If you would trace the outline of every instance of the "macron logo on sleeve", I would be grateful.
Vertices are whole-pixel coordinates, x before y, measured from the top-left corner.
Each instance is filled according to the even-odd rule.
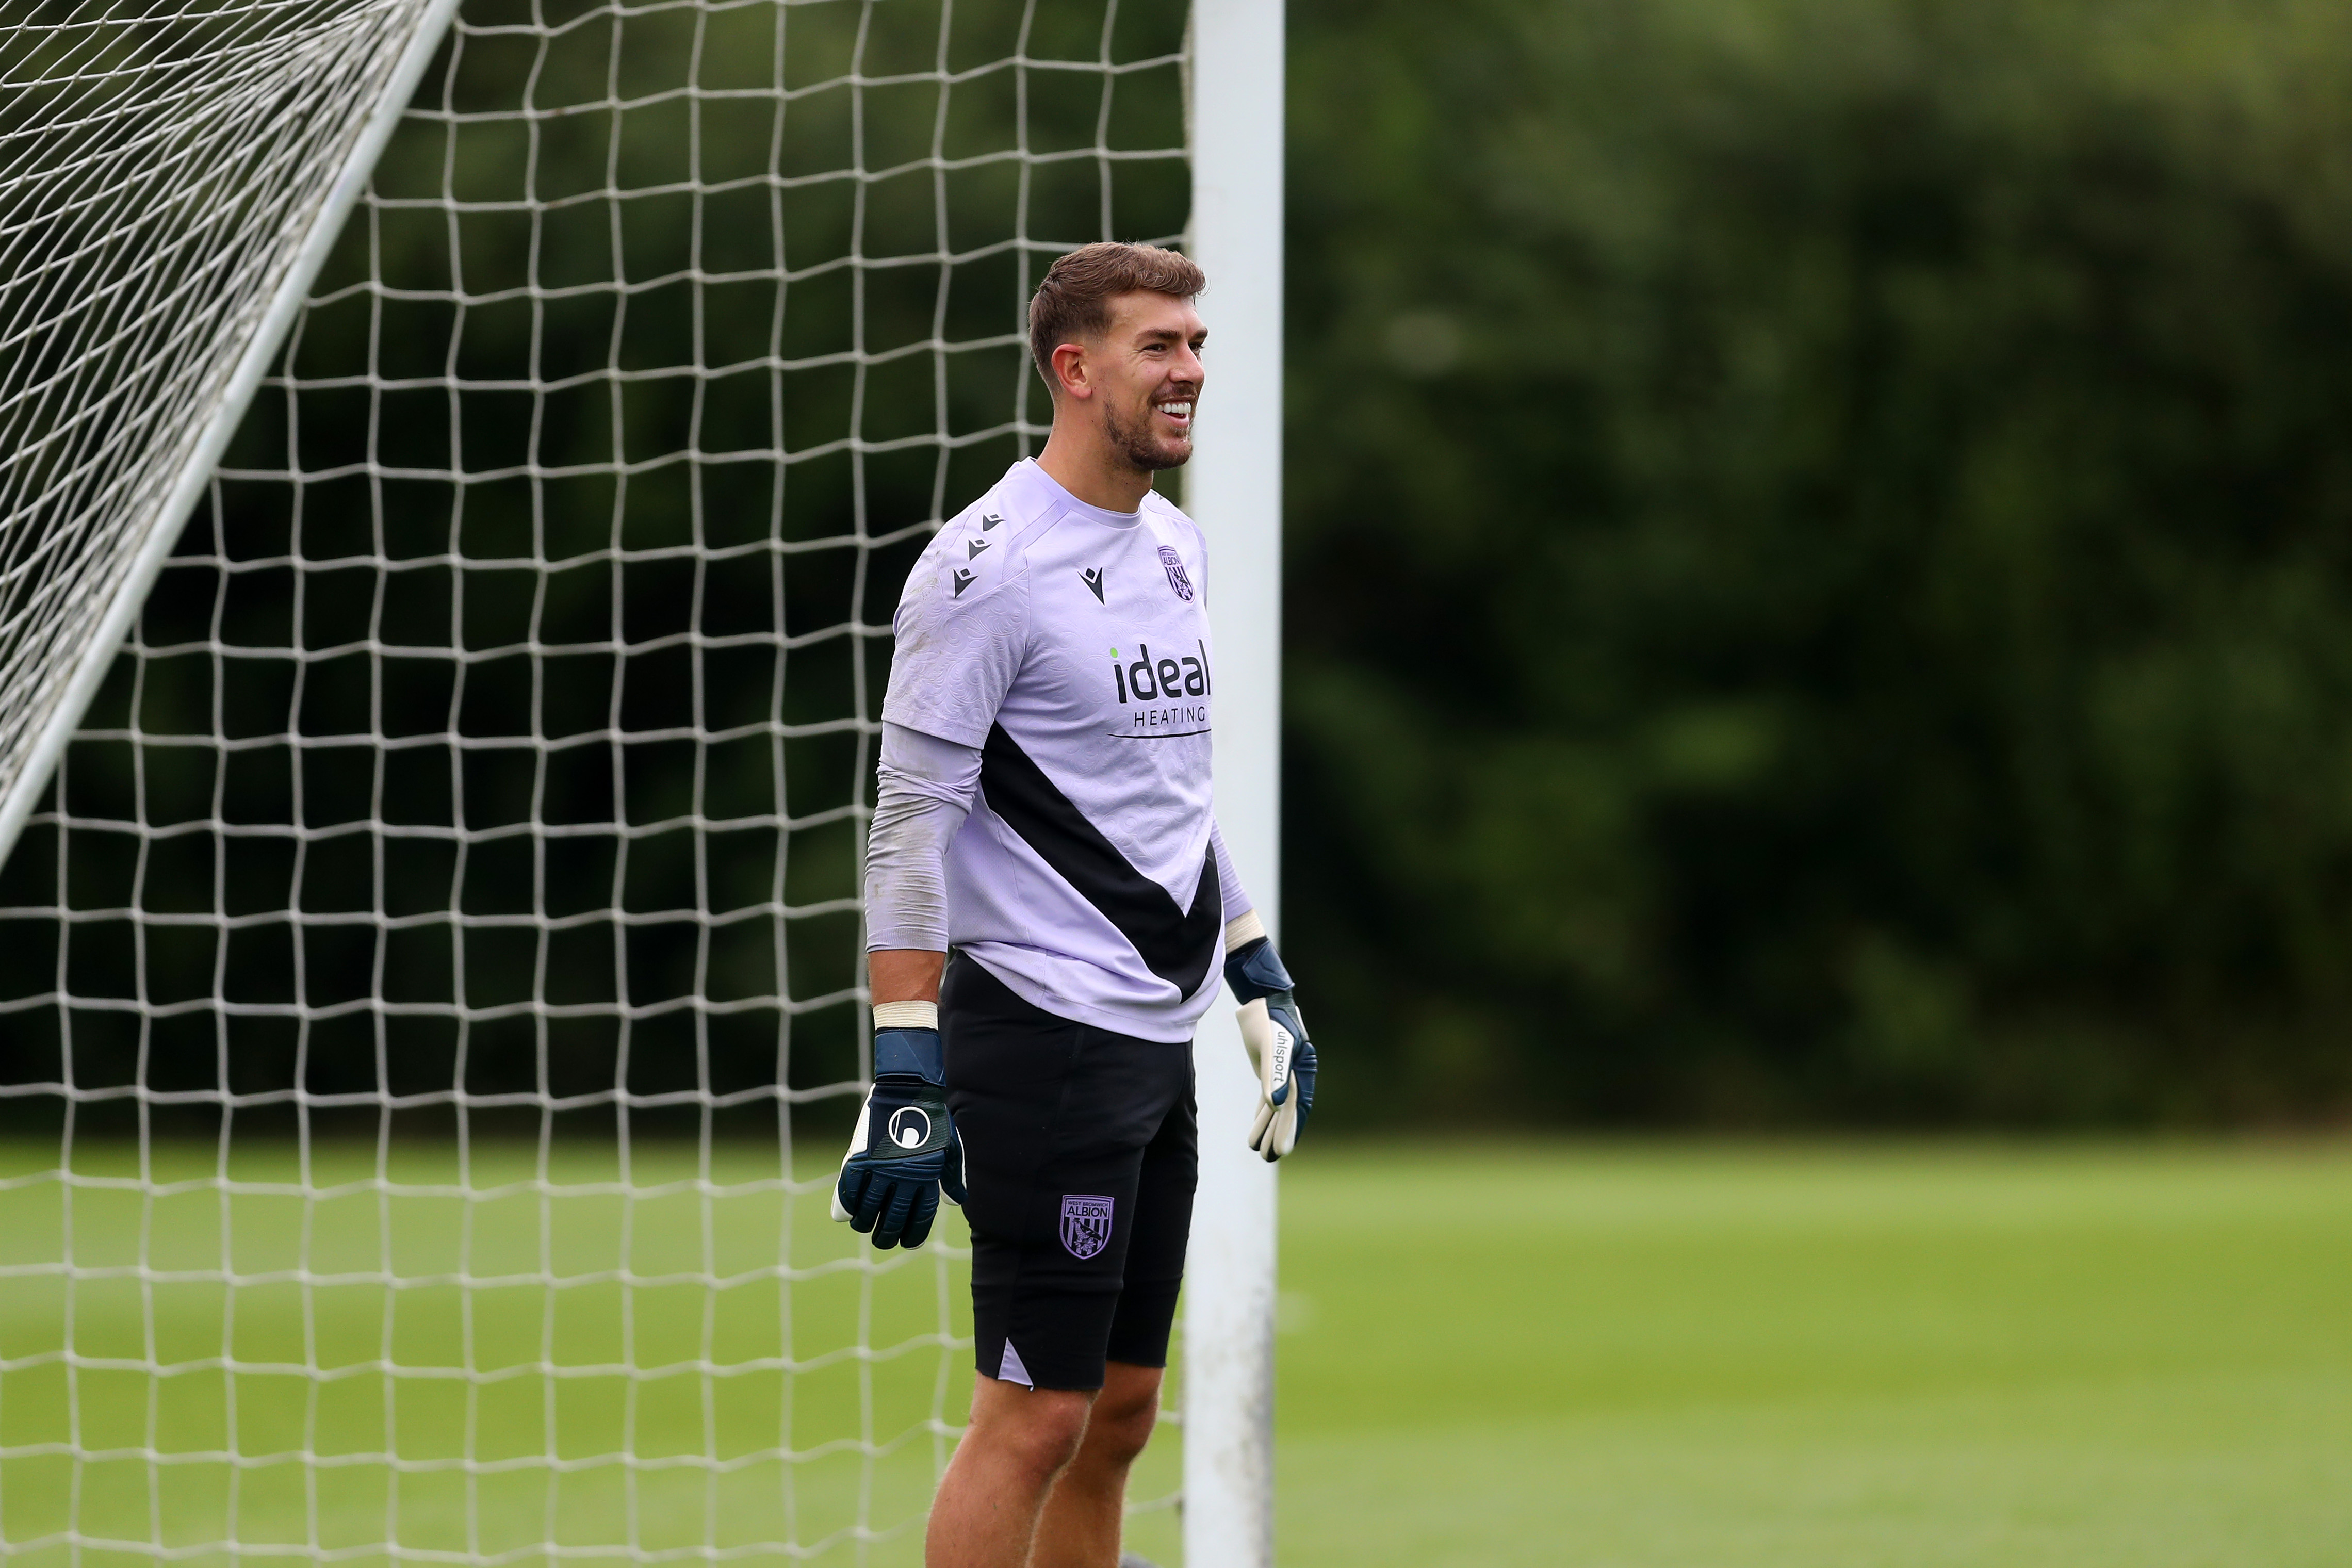
[[[977,580],[977,571],[968,563],[976,563],[996,542],[986,537],[971,536],[964,540],[967,566],[951,566],[949,578],[952,597],[959,599]],[[988,513],[978,518],[980,534],[990,533],[1006,521],[1001,514]]]

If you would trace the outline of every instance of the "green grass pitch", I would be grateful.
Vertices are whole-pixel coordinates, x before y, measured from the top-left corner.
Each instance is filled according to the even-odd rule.
[[[957,1266],[937,1249],[876,1255],[826,1216],[826,1163],[807,1162],[788,1187],[772,1149],[719,1145],[705,1181],[692,1146],[640,1145],[625,1181],[610,1149],[558,1147],[542,1183],[529,1146],[488,1145],[461,1171],[449,1145],[393,1145],[384,1184],[369,1145],[321,1145],[304,1175],[289,1144],[236,1149],[223,1194],[209,1145],[162,1145],[141,1190],[135,1144],[81,1144],[70,1189],[40,1175],[56,1145],[9,1147],[0,1222],[0,1541],[17,1562],[112,1567],[163,1550],[206,1565],[233,1560],[207,1544],[235,1541],[251,1555],[385,1563],[388,1540],[426,1561],[545,1561],[544,1542],[572,1549],[572,1561],[752,1560],[761,1542],[793,1542],[829,1563],[914,1562],[930,1482],[969,1399],[969,1306]],[[73,1279],[37,1271],[71,1252]]]
[[[1294,1322],[1280,1342],[1283,1563],[1297,1568],[2307,1568],[2352,1563],[2352,1151],[2199,1147],[1867,1147],[1734,1151],[1666,1147],[1486,1153],[1325,1147],[1285,1170],[1283,1268]]]
[[[2352,1562],[2352,1149],[2205,1146],[1325,1146],[1285,1168],[1280,1556],[1286,1568],[1563,1564],[1590,1568],[2299,1568]],[[160,1194],[34,1180],[0,1192],[0,1539],[24,1562],[107,1568],[234,1539],[253,1557],[386,1563],[375,1545],[395,1533],[415,1560],[542,1562],[548,1540],[607,1561],[776,1560],[758,1542],[798,1541],[822,1563],[913,1563],[922,1501],[945,1440],[926,1423],[968,1399],[968,1310],[955,1265],[931,1252],[865,1268],[817,1189],[788,1194],[754,1149],[721,1148],[703,1189],[691,1149],[642,1150],[635,1201],[582,1186],[619,1174],[590,1151],[562,1151],[541,1194],[528,1150],[493,1146],[474,1157],[475,1195],[379,1195],[368,1149],[324,1149],[310,1174],[326,1197],[211,1189],[209,1146],[158,1149]],[[266,1188],[299,1174],[289,1148],[241,1152],[231,1174]],[[409,1184],[456,1180],[446,1148],[396,1148],[394,1175]],[[1167,1510],[1138,1519],[1132,1543],[1172,1564],[1178,1521]],[[95,1178],[135,1173],[134,1148],[87,1144],[77,1170]],[[1147,1458],[1138,1494],[1165,1495],[1178,1478],[1174,1431]],[[40,1173],[55,1146],[25,1142],[3,1150],[6,1174]],[[79,1278],[37,1272],[71,1247]],[[779,1256],[800,1273],[786,1290],[769,1273]],[[227,1258],[244,1283],[207,1279]]]

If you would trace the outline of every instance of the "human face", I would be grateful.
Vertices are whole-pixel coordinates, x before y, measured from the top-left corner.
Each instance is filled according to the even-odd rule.
[[[1112,321],[1097,351],[1086,356],[1096,389],[1102,430],[1110,447],[1133,468],[1149,473],[1181,466],[1191,458],[1192,421],[1206,374],[1200,356],[1208,333],[1191,301],[1139,290],[1113,301]]]

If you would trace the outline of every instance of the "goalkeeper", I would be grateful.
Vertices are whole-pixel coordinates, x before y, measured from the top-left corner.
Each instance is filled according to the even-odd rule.
[[[866,882],[877,1080],[838,1179],[835,1212],[885,1247],[922,1242],[943,1196],[964,1205],[971,1227],[978,1379],[971,1418],[932,1509],[926,1552],[930,1568],[1115,1568],[1128,1470],[1150,1436],[1183,1266],[1197,1165],[1191,1037],[1223,974],[1234,992],[1261,1082],[1251,1147],[1270,1162],[1290,1152],[1312,1106],[1316,1065],[1284,970],[1234,872],[1212,814],[1212,715],[1215,680],[1201,531],[1151,488],[1153,474],[1188,460],[1206,334],[1192,304],[1205,279],[1191,259],[1152,247],[1097,243],[1056,260],[1030,303],[1031,351],[1055,398],[1049,442],[942,530],[908,578],[897,615]]]

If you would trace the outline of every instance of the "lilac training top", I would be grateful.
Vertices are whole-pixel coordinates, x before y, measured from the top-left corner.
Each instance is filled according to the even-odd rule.
[[[1213,995],[1224,920],[1249,907],[1240,889],[1223,887],[1213,845],[1211,716],[1216,679],[1205,607],[1206,551],[1198,527],[1155,492],[1132,514],[1086,505],[1027,459],[941,531],[908,576],[895,619],[896,648],[883,713],[885,722],[979,751],[978,797],[945,851],[946,938],[1032,1004],[1053,1014],[1150,1039],[1185,1041]],[[887,899],[869,911],[871,948],[913,945]]]

